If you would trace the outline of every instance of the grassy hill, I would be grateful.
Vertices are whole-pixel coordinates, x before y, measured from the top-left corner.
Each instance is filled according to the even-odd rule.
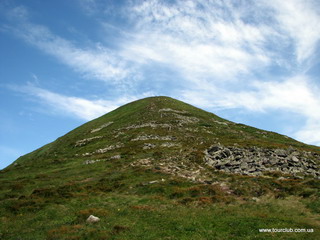
[[[205,111],[168,97],[152,97],[132,102],[81,126],[43,147],[17,159],[15,163],[0,172],[0,239],[303,239],[320,239],[320,234],[320,183],[319,176],[320,148],[304,144],[282,135],[231,122]],[[269,228],[313,229],[314,233],[260,233],[259,230]],[[91,214],[101,219],[98,223],[90,224],[85,221]],[[276,161],[276,167],[268,167],[269,159]],[[249,162],[244,170],[239,167],[245,161]],[[214,157],[210,155],[213,147],[217,145]],[[252,165],[257,168],[251,172]],[[210,165],[210,159],[216,163]],[[306,173],[299,170],[308,169]],[[263,157],[267,163],[261,162]]]

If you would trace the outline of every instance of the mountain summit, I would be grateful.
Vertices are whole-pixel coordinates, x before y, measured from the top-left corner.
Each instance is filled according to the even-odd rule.
[[[314,219],[320,211],[319,200],[319,180],[320,148],[304,144],[286,136],[229,121],[180,101],[167,97],[150,97],[127,104],[107,114],[78,127],[55,141],[17,159],[15,163],[0,172],[0,209],[1,217],[0,238],[9,239],[17,239],[23,235],[26,239],[106,239],[190,239],[229,239],[235,237],[234,229],[225,227],[222,223],[233,224],[253,238],[261,237],[256,228],[258,223],[260,228],[275,227],[282,227],[285,222],[299,227],[314,228],[318,226]],[[271,199],[278,199],[297,208],[296,215],[286,206],[282,212],[269,213],[271,208],[277,208],[278,203]],[[304,212],[309,211],[305,217],[307,223],[302,226],[300,221],[295,217]],[[99,223],[90,224],[85,220],[89,217],[99,219]],[[262,198],[264,204],[259,205],[259,214],[265,217],[257,219],[257,205]],[[37,233],[36,237],[24,228],[26,224]],[[233,210],[232,214],[225,214],[217,210],[216,206],[227,211]],[[248,215],[243,217],[242,206],[247,206]],[[298,239],[305,234],[293,235],[293,239]],[[220,217],[221,221],[211,219],[212,215]],[[245,227],[237,222],[240,217]],[[206,214],[201,210],[206,207]],[[230,202],[236,205],[230,207]]]

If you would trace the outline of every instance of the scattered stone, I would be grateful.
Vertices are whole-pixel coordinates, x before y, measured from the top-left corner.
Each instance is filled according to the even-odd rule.
[[[109,158],[111,159],[121,159],[121,155],[115,155],[111,157]]]
[[[82,156],[91,156],[95,154],[100,154],[105,153],[109,151],[123,147],[125,145],[122,143],[118,143],[114,145],[110,145],[105,148],[99,149],[95,150],[97,151],[84,153],[83,152]]]
[[[159,112],[171,112],[183,114],[188,113],[186,111],[182,111],[176,110],[169,108],[163,108],[165,109],[160,109]]]
[[[92,215],[91,215],[87,218],[86,222],[89,223],[95,223],[100,221],[100,218],[98,217],[96,217]]]
[[[165,173],[184,178],[194,182],[199,182],[204,183],[204,181],[211,178],[211,174],[210,170],[204,168],[197,164],[188,161],[184,163],[184,162],[177,158],[178,159],[172,158],[167,158],[157,161],[157,165],[155,167],[154,159],[150,158],[142,159],[135,161],[130,164],[132,166],[136,166],[143,167],[149,169],[154,169],[159,171]],[[163,181],[165,180],[160,180]]]
[[[165,136],[149,135],[140,135],[142,136],[138,136],[135,138],[130,140],[133,141],[138,141],[155,140],[162,140],[167,141],[176,140],[176,138],[171,136]]]
[[[164,147],[172,147],[179,146],[179,145],[174,143],[168,142],[164,142],[166,143],[163,143],[159,146]]]
[[[212,121],[218,124],[228,126],[228,123],[227,122],[223,122],[216,120],[213,119]]]
[[[105,148],[96,150],[95,153],[101,154],[109,151],[112,150],[120,148],[124,146],[124,144],[120,143],[117,144],[108,146]]]
[[[75,143],[75,147],[79,147],[83,146],[96,139],[100,139],[104,137],[102,136],[96,136],[94,137],[88,138],[80,140]]]
[[[83,153],[82,156],[91,156],[93,154],[88,152],[87,153]]]
[[[185,127],[187,128],[179,129],[179,130],[183,131],[186,132],[184,131],[195,132],[199,132],[199,129],[195,128],[191,128]],[[213,133],[205,129],[201,129],[201,130],[208,131],[209,133]]]
[[[179,119],[179,123],[181,124],[185,124],[196,123],[200,121],[199,119],[195,117],[191,117],[182,115],[176,113],[172,114],[175,115],[173,116]]]
[[[89,164],[93,164],[97,162],[100,162],[102,160],[98,159],[96,160],[88,160],[84,161],[84,163],[82,164],[88,165]]]
[[[107,127],[113,123],[114,122],[108,122],[108,123],[101,125],[99,128],[93,129],[90,131],[92,133],[102,130],[102,129]]]
[[[140,159],[136,161],[131,163],[130,165],[133,166],[149,166],[147,167],[151,166],[152,160],[151,158],[146,158],[144,159]]]
[[[160,182],[158,181],[160,180],[156,180],[154,181],[150,181],[149,184],[152,184]]]
[[[152,149],[156,147],[156,145],[151,143],[144,143],[143,149],[145,150]]]
[[[279,177],[277,180],[282,181],[287,179],[283,177]]]
[[[117,132],[115,136],[114,137],[114,138],[118,138],[120,136],[124,135],[125,133],[120,131],[118,132]]]
[[[124,128],[122,129],[126,130],[135,129],[148,127],[155,128],[170,128],[173,126],[169,124],[164,124],[149,122],[151,123],[146,123],[138,125],[131,125]]]

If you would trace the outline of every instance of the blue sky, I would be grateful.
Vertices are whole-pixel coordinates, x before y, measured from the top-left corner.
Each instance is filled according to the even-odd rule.
[[[26,1],[12,0],[1,0],[0,8],[0,169],[12,163],[16,158],[52,141],[85,122],[102,115],[130,101],[149,96],[166,95],[182,100],[233,121],[284,134],[309,144],[320,145],[320,50],[319,46],[320,32],[320,2],[316,0],[251,0],[209,0],[177,1],[151,0],[147,1],[77,0],[59,0],[53,1],[31,0]]]

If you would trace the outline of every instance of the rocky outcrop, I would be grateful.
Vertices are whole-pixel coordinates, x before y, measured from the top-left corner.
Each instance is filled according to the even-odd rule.
[[[277,171],[286,174],[291,174],[295,176],[299,176],[310,175],[314,177],[320,178],[320,172],[319,163],[315,162],[320,160],[320,154],[302,151],[298,151],[292,148],[286,149],[270,149],[254,147],[249,148],[231,147],[225,147],[219,144],[217,144],[206,150],[204,159],[206,164],[218,170],[229,173],[234,173],[257,176],[262,175],[267,172],[273,172]]]

